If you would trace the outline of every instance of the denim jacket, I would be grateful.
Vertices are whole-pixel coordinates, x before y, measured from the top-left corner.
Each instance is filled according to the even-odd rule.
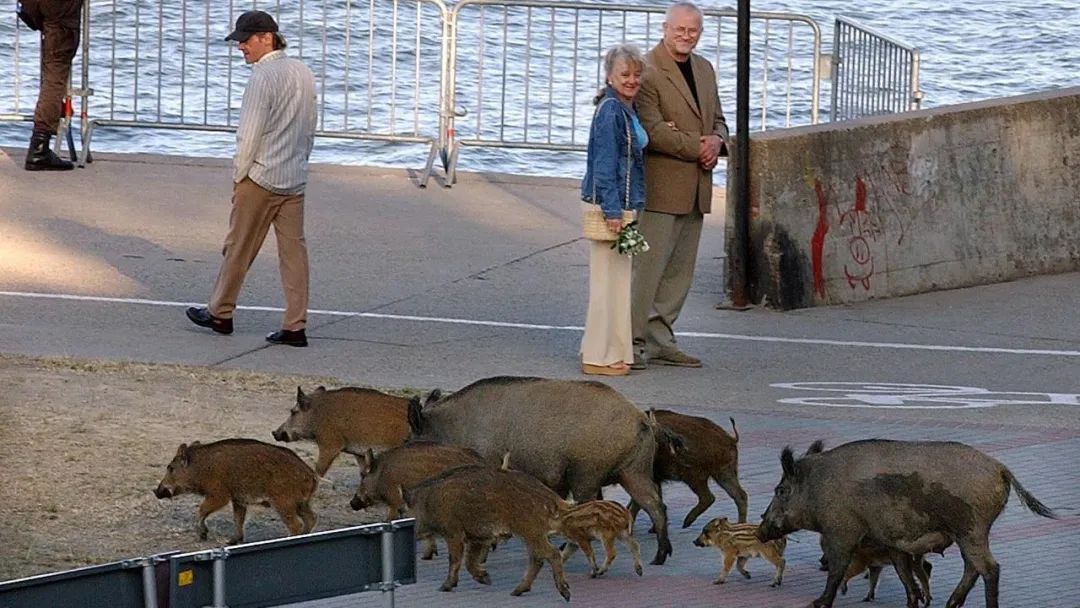
[[[598,104],[591,126],[587,150],[587,168],[581,187],[582,200],[601,205],[605,218],[612,219],[620,218],[623,209],[639,211],[645,206],[644,156],[631,124],[631,115],[635,113],[634,108],[623,104],[609,86]],[[627,171],[630,171],[629,188],[629,197],[627,197]],[[628,155],[627,142],[628,133],[631,140]]]

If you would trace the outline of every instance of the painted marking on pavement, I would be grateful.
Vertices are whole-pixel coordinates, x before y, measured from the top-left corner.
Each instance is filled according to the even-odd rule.
[[[772,388],[833,393],[827,396],[779,398],[778,403],[843,408],[930,409],[960,409],[987,408],[1005,405],[1063,405],[1080,406],[1080,394],[1025,392],[998,392],[976,387],[922,384],[843,382],[795,382],[770,384]]]
[[[1021,355],[1039,355],[1057,357],[1080,357],[1080,350],[1025,349],[1015,348],[858,341],[755,335],[684,331],[675,333],[679,337],[744,341],[888,349]],[[584,331],[582,326],[540,324],[382,313],[311,309],[309,315],[379,319],[505,328],[554,331]],[[175,307],[204,306],[206,303],[154,300],[148,299],[6,291],[0,291],[0,296],[24,298]],[[282,313],[284,309],[279,307],[257,306],[237,306],[239,310]]]

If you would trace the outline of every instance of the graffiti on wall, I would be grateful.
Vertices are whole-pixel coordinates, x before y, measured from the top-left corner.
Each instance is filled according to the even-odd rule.
[[[824,183],[818,178],[813,179],[818,211],[817,221],[811,240],[811,259],[814,294],[823,299],[827,294],[825,274],[826,238],[831,230],[835,230],[833,238],[843,243],[834,249],[843,259],[829,261],[842,269],[848,285],[852,290],[859,289],[870,292],[875,270],[883,263],[877,259],[883,255],[886,238],[883,216],[889,215],[897,245],[902,244],[905,237],[906,223],[897,206],[897,197],[908,194],[909,176],[905,162],[894,166],[884,165],[872,170],[857,172],[850,187],[838,193],[830,183]]]

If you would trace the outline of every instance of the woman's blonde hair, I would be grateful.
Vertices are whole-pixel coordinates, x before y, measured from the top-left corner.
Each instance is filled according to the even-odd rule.
[[[605,86],[610,84],[610,78],[616,64],[620,60],[625,60],[628,64],[637,66],[644,69],[645,64],[643,55],[640,49],[637,45],[629,43],[621,43],[610,48],[606,53],[603,60]],[[598,103],[603,98],[605,87],[601,87],[598,91],[593,101],[594,105]]]

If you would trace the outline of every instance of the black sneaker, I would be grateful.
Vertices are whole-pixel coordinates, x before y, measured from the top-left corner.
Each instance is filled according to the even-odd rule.
[[[297,347],[304,347],[308,346],[305,330],[303,329],[292,331],[282,329],[267,335],[265,340],[272,344],[287,345]]]
[[[221,334],[228,335],[233,332],[233,324],[231,318],[227,319],[219,318],[211,315],[205,307],[191,307],[186,310],[186,317],[197,325],[211,329],[216,332]]]

